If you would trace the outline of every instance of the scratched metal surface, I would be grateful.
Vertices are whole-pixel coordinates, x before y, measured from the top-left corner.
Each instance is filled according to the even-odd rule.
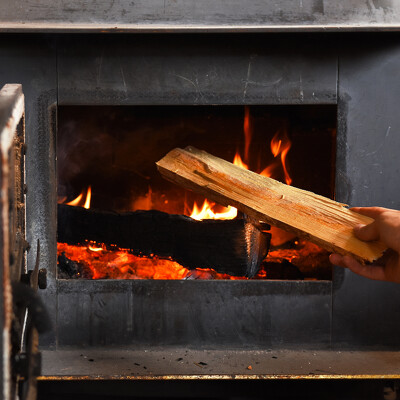
[[[27,239],[32,246],[32,250],[28,254],[28,267],[32,269],[35,263],[36,255],[36,241],[40,240],[41,255],[41,267],[47,268],[48,274],[48,286],[46,290],[41,292],[50,315],[55,320],[56,295],[55,284],[56,238],[55,219],[56,200],[55,193],[55,160],[52,128],[55,121],[53,110],[57,100],[56,79],[56,51],[53,41],[48,38],[27,36],[21,37],[8,36],[6,40],[0,40],[0,86],[6,83],[20,83],[25,96],[26,109],[25,114],[26,140],[27,151],[26,156],[26,181],[27,187],[26,210],[26,229]],[[49,343],[55,341],[54,334],[49,334],[48,339]]]
[[[325,347],[329,345],[331,325],[330,299],[332,282],[236,281],[211,281],[111,280],[86,281],[82,280],[58,280],[58,289],[57,337],[59,346],[73,345],[88,346],[111,345],[138,345],[157,346],[161,345],[237,347],[242,348],[250,347],[259,348],[289,346],[298,343],[303,345]]]
[[[400,26],[400,3],[396,0],[353,0],[344,2],[340,0],[282,0],[275,2],[265,0],[249,1],[244,6],[242,0],[228,0],[216,2],[212,0],[146,0],[130,1],[116,0],[105,2],[96,2],[88,0],[3,0],[0,4],[0,31],[43,31],[70,32],[75,31],[122,32],[219,31],[283,31],[314,30],[318,31],[333,30],[397,30]]]
[[[78,47],[74,37],[63,38],[58,44],[58,101],[60,105],[157,105],[236,104],[337,104],[337,55],[327,45],[328,38],[323,42],[314,40],[313,36],[270,36],[246,35],[242,36],[154,35],[135,36],[105,37],[99,41],[98,37],[81,37]]]
[[[336,179],[338,200],[354,206],[378,206],[400,209],[400,165],[398,155],[400,147],[400,115],[398,107],[400,95],[400,46],[396,36],[383,42],[378,38],[358,42],[356,53],[349,47],[342,48],[339,58],[338,119],[338,143]],[[400,292],[397,284],[372,281],[356,276],[350,272],[336,269],[335,274],[333,305],[333,342],[356,343],[367,345],[385,344],[394,345],[399,343],[400,327]],[[338,284],[343,273],[343,284]]]

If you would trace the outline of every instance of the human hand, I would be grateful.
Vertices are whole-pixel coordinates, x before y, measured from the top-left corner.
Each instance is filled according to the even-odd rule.
[[[359,225],[354,228],[355,236],[361,240],[366,241],[381,240],[389,249],[382,258],[374,264],[368,265],[362,265],[352,257],[347,255],[331,254],[330,259],[332,264],[348,268],[355,273],[370,279],[388,281],[400,283],[400,211],[377,207],[355,207],[350,210],[375,219],[370,225]]]

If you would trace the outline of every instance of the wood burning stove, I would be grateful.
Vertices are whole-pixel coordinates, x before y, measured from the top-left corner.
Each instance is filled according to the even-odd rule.
[[[399,346],[400,323],[396,311],[400,296],[396,285],[367,281],[341,269],[334,269],[332,280],[309,281],[193,280],[81,280],[57,279],[57,200],[56,145],[57,137],[66,122],[57,118],[73,110],[82,113],[80,123],[97,110],[131,108],[172,107],[180,112],[201,112],[219,106],[224,112],[243,115],[245,106],[253,110],[278,108],[280,113],[328,113],[334,115],[335,145],[325,154],[334,155],[335,199],[351,205],[378,205],[399,208],[397,155],[394,150],[400,146],[398,131],[400,124],[397,103],[400,93],[399,75],[400,51],[397,33],[304,33],[263,33],[132,35],[4,35],[8,40],[1,43],[0,75],[4,82],[19,82],[23,84],[27,106],[27,239],[34,244],[40,238],[42,263],[48,267],[48,288],[41,292],[54,324],[54,331],[42,339],[48,361],[66,346],[77,348],[100,347],[108,356],[111,346],[123,346],[127,349],[176,346],[200,349],[281,349],[294,348],[298,351],[313,348],[320,353],[327,348],[371,349],[380,344],[393,351]],[[32,268],[35,258],[32,251],[28,256],[28,265]],[[279,374],[294,372],[284,364]]]
[[[109,277],[131,279],[151,278],[160,279],[229,279],[246,276],[259,279],[331,279],[331,268],[326,251],[273,228],[270,255],[259,269],[264,253],[253,269],[239,268],[241,257],[238,246],[243,241],[247,257],[247,247],[240,231],[231,231],[241,218],[236,209],[221,207],[165,181],[156,169],[156,161],[176,146],[185,147],[190,144],[219,155],[245,168],[250,168],[260,173],[332,198],[334,194],[334,181],[336,122],[336,108],[331,106],[196,106],[82,107],[59,107],[57,144],[58,197],[60,205],[58,209],[58,242],[58,255],[59,277],[70,278],[82,277],[100,279]],[[206,226],[206,223],[190,224],[177,216],[166,225],[166,215],[153,213],[147,210],[155,210],[176,214],[184,214],[194,219],[236,220],[236,222],[215,222],[202,232],[193,233],[189,226]],[[106,222],[107,213],[98,209],[126,212],[115,217],[115,223]],[[123,243],[137,255],[147,255],[142,259],[108,245],[120,245]],[[268,250],[268,245],[259,246],[253,234],[252,243],[261,251]],[[177,258],[187,267],[204,269],[192,271],[176,265]],[[223,245],[216,229],[223,225]],[[131,219],[130,228],[122,229],[122,222]],[[232,276],[217,273],[209,268],[222,272],[232,272]],[[69,206],[92,208],[90,212]],[[125,213],[136,210],[142,210],[134,216]],[[103,238],[107,243],[88,243]],[[226,265],[220,259],[224,253]],[[91,217],[92,224],[83,219]]]
[[[142,37],[140,41],[121,36],[117,42],[104,43],[99,55],[92,38],[87,38],[79,49],[68,39],[58,44],[58,105],[64,107],[112,105],[158,106],[197,105],[195,109],[181,109],[180,113],[203,112],[199,106],[218,104],[222,107],[237,107],[224,112],[239,114],[240,128],[236,128],[242,138],[244,105],[254,107],[281,105],[280,114],[293,113],[302,114],[294,105],[306,104],[322,107],[332,106],[331,115],[336,115],[337,63],[335,55],[318,44],[299,51],[294,49],[289,39],[269,44],[268,52],[261,42],[238,36],[234,45],[227,47],[226,37],[215,37],[211,47],[205,37],[154,37],[158,43],[156,47],[152,37]],[[184,282],[171,282],[83,281],[57,280],[58,299],[57,316],[59,328],[57,336],[59,345],[88,344],[192,344],[240,346],[244,344],[256,346],[305,342],[327,345],[330,341],[331,299],[331,282],[217,282],[223,286],[213,286],[206,282],[201,287],[189,286]],[[97,94],[98,79],[115,77],[109,87],[110,93]],[[260,317],[255,324],[268,324],[263,330],[250,328],[252,317],[245,311],[254,307]],[[283,317],[282,310],[273,305],[277,300],[289,315]],[[305,320],[295,317],[299,312],[304,307]],[[327,157],[332,157],[332,147],[328,145]],[[240,303],[233,300],[242,292]],[[285,79],[279,79],[283,67]],[[76,59],[82,60],[77,70]],[[90,118],[90,112],[80,111]],[[187,313],[194,316],[182,319]],[[109,318],[113,318],[115,322],[110,325]]]

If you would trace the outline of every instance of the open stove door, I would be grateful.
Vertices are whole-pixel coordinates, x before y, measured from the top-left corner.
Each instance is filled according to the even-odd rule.
[[[13,282],[20,282],[25,266],[25,241],[24,237],[25,225],[24,194],[23,190],[24,178],[23,154],[24,132],[24,98],[21,85],[15,85],[7,84],[0,90],[0,188],[1,192],[0,199],[0,282],[1,286],[0,307],[0,327],[1,331],[0,352],[2,359],[0,365],[1,380],[0,385],[2,398],[8,400],[16,397],[18,375],[13,370],[14,358],[20,351],[22,344],[22,337],[25,315],[15,316],[14,311],[12,290]]]
[[[17,398],[31,400],[36,398],[36,377],[40,372],[40,354],[38,350],[38,332],[48,325],[43,305],[36,292],[38,286],[39,256],[34,269],[28,273],[26,266],[26,252],[29,246],[25,239],[25,150],[24,97],[21,84],[7,84],[0,90],[0,191],[0,280],[1,284],[0,307],[0,328],[1,332],[0,347],[0,352],[2,359],[0,363],[0,381],[1,399],[10,400]],[[39,244],[36,251],[39,255]]]

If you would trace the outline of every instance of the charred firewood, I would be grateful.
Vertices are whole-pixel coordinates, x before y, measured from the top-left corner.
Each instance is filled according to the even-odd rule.
[[[70,244],[81,244],[89,240],[116,246],[129,250],[136,255],[151,257],[156,254],[159,258],[172,259],[188,269],[203,268],[212,268],[220,273],[226,273],[231,275],[253,277],[257,272],[269,249],[270,234],[264,232],[247,219],[223,220],[210,220],[198,221],[182,215],[173,215],[154,210],[119,213],[58,204],[58,241]]]
[[[77,279],[79,278],[90,279],[93,277],[87,271],[83,265],[77,262],[66,257],[65,253],[60,254],[57,259],[58,271],[58,278],[63,279]]]

